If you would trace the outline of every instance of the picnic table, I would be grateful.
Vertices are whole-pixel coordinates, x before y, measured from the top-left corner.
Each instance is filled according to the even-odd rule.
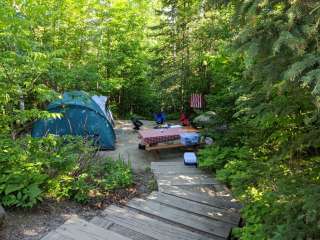
[[[169,142],[177,140],[179,140],[181,134],[191,132],[198,132],[198,130],[190,127],[185,127],[181,128],[170,128],[154,129],[140,130],[139,133],[139,137],[144,145],[146,146],[146,150],[150,151],[151,150],[155,150],[172,148],[183,147],[184,145],[180,143],[173,143],[169,144]]]

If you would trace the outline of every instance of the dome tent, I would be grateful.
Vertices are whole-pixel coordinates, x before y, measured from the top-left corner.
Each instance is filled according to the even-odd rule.
[[[99,106],[106,116],[108,120],[112,125],[114,128],[115,124],[114,119],[111,111],[107,104],[108,104],[108,102],[109,98],[105,96],[100,96],[94,95],[93,97],[92,95],[92,100],[96,102]]]
[[[62,117],[53,119],[39,120],[34,123],[32,130],[32,137],[43,137],[49,134],[53,134],[61,136],[65,135],[86,136],[94,140],[95,143],[102,149],[115,149],[115,140],[116,138],[112,123],[108,119],[101,107],[85,92],[81,91],[74,91],[70,92],[65,92],[62,98],[50,103],[47,110],[52,113],[61,113]]]

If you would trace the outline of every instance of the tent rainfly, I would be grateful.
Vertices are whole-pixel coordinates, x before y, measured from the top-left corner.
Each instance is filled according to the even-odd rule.
[[[91,98],[86,92],[80,91],[74,91],[70,92],[65,92],[62,98],[50,103],[47,110],[52,113],[60,113],[63,117],[43,120],[39,120],[34,123],[32,130],[32,137],[43,137],[49,134],[53,134],[61,136],[64,135],[70,135],[87,137],[94,140],[95,143],[102,149],[106,150],[115,148],[115,144],[116,136],[113,127],[113,120],[112,115],[108,107],[105,105],[107,101],[107,97],[101,96],[95,96]]]

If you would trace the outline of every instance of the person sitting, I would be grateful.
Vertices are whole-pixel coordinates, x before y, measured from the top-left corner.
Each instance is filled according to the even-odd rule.
[[[186,113],[181,113],[180,116],[179,121],[180,119],[181,124],[184,126],[190,126],[190,122],[188,118],[185,114]]]
[[[161,125],[164,124],[165,120],[166,120],[165,118],[165,114],[162,112],[159,113],[154,115],[155,120],[157,124]]]

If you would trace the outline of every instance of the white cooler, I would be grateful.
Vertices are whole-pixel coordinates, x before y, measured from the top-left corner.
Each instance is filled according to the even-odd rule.
[[[187,152],[185,153],[184,154],[184,164],[186,165],[190,165],[197,166],[197,158],[195,153],[193,152]]]

